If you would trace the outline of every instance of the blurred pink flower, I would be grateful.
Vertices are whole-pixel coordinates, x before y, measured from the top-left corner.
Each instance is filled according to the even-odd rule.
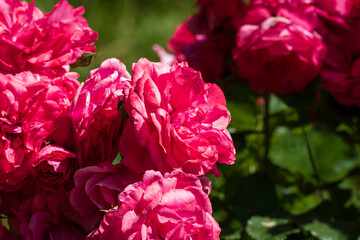
[[[179,61],[187,61],[192,68],[201,72],[203,79],[207,82],[215,82],[220,80],[224,73],[224,72],[228,70],[229,66],[225,64],[227,55],[230,55],[231,50],[235,45],[235,38],[234,34],[223,32],[215,34],[195,34],[190,31],[190,25],[193,19],[189,19],[178,27],[175,31],[169,42],[168,47],[176,53],[176,59]]]
[[[322,41],[320,35],[315,32],[317,19],[315,7],[310,4],[305,4],[304,1],[267,1],[256,1],[246,9],[244,13],[236,19],[238,24],[237,45],[233,52],[234,59],[237,63],[239,76],[248,81],[251,88],[258,91],[269,91],[283,94],[300,92],[315,78],[320,71],[321,66],[326,53],[326,47]]]

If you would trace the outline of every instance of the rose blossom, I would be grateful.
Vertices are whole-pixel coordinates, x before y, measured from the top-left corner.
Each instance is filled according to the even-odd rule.
[[[64,135],[66,131],[59,121],[66,112],[70,104],[67,94],[58,87],[42,81],[40,77],[29,72],[23,72],[14,76],[0,74],[0,115],[0,167],[0,184],[4,184],[15,185],[27,176],[28,171],[35,160],[36,155],[47,139],[50,133],[57,129],[61,129]]]
[[[126,69],[125,65],[116,59],[108,59],[102,63],[99,69],[92,70],[88,79],[80,87],[77,91],[70,110],[70,114],[75,130],[75,139],[78,146],[76,151],[78,154],[78,159],[81,168],[82,167],[106,161],[113,161],[118,153],[120,133],[123,119],[118,109],[128,94],[130,86],[130,76]]]
[[[176,53],[176,59],[180,61],[187,61],[191,67],[201,72],[204,80],[207,82],[218,82],[229,67],[225,64],[225,60],[227,57],[231,59],[231,56],[228,56],[234,46],[235,48],[235,35],[225,32],[213,34],[212,33],[206,34],[196,34],[190,31],[190,25],[193,19],[189,19],[184,23],[177,27],[167,46]]]
[[[360,106],[360,43],[359,45],[360,37],[360,23],[348,21],[347,23],[349,27],[344,29],[337,28],[337,29],[327,26],[327,38],[328,52],[324,66],[321,72],[322,82],[323,87],[330,91],[331,95],[340,103],[346,105],[355,105]]]
[[[90,166],[77,170],[74,176],[75,188],[70,193],[70,202],[74,209],[82,215],[89,215],[92,211],[107,210],[119,204],[117,197],[119,193],[123,191],[128,185],[138,181],[141,179],[142,175],[135,173],[123,165],[117,165],[115,166],[110,163],[105,163],[99,166]]]
[[[329,15],[333,17],[340,17],[349,19],[350,18],[356,18],[360,17],[360,1],[358,0],[314,0],[315,3],[317,7],[323,10]]]
[[[78,58],[86,51],[95,51],[92,45],[97,38],[97,33],[91,30],[88,26],[87,22],[82,16],[84,10],[82,7],[74,9],[66,0],[61,0],[53,9],[50,13],[44,14],[36,7],[34,2],[28,4],[24,1],[12,0],[1,0],[0,21],[0,49],[2,53],[0,57],[0,72],[5,73],[17,73],[27,70],[38,73],[55,76],[60,73],[64,73],[66,68]]]
[[[118,240],[123,239],[146,240],[165,239],[163,240],[176,239],[202,239],[206,240],[219,239],[220,229],[217,223],[211,215],[212,213],[211,204],[207,194],[203,192],[202,182],[195,176],[191,174],[186,174],[180,171],[174,171],[163,176],[158,172],[152,171],[147,171],[141,181],[128,186],[119,196],[120,203],[117,210],[111,210],[105,214],[104,218],[99,227],[89,235],[87,239],[92,240],[98,240],[109,239]]]
[[[66,199],[67,195],[62,191],[53,192],[42,191],[38,191],[34,197],[23,202],[18,213],[20,232],[25,240],[45,240],[68,239],[81,240],[85,239],[86,232],[84,230],[77,226],[68,218],[62,213],[63,203]]]
[[[244,13],[236,21],[238,22],[237,45],[233,52],[234,59],[237,63],[239,76],[248,81],[251,88],[258,91],[270,91],[283,94],[299,92],[303,90],[314,77],[319,73],[323,60],[325,56],[326,48],[319,35],[315,32],[316,22],[316,12],[314,6],[307,4],[302,1],[267,1],[254,1],[254,4],[250,4]]]
[[[40,150],[36,159],[32,165],[33,167],[32,171],[35,178],[40,184],[42,187],[47,188],[55,186],[57,184],[62,183],[68,180],[71,172],[71,166],[74,166],[76,159],[76,155],[73,153],[60,146],[50,144],[44,147]]]
[[[212,170],[216,171],[215,162],[230,164],[234,163],[235,152],[231,137],[226,128],[230,120],[230,114],[226,107],[225,97],[217,85],[203,82],[200,73],[188,67],[186,63],[174,63],[172,67],[164,63],[153,63],[146,59],[141,59],[133,65],[132,74],[133,86],[124,104],[126,112],[131,116],[127,121],[120,140],[120,152],[124,158],[122,162],[134,171],[141,173],[148,169],[156,169],[162,172],[170,172],[174,169],[181,169],[185,172],[192,173],[196,175],[203,175]]]

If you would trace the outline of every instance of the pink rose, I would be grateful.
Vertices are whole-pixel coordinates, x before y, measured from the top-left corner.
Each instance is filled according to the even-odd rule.
[[[0,74],[0,114],[1,112],[0,123],[0,184],[16,185],[27,176],[29,170],[35,159],[37,153],[44,144],[50,134],[56,129],[63,129],[62,134],[66,132],[61,124],[62,116],[66,115],[70,104],[67,94],[58,87],[53,85],[48,84],[40,79],[40,77],[29,72],[23,72],[15,76]]]
[[[131,116],[127,121],[120,142],[120,152],[123,157],[122,162],[134,171],[141,173],[148,169],[156,169],[163,173],[170,172],[174,169],[181,169],[185,172],[192,173],[196,175],[203,175],[212,170],[216,171],[215,162],[230,164],[234,163],[235,152],[231,137],[226,128],[230,120],[230,114],[226,107],[225,97],[217,85],[203,82],[200,73],[188,67],[186,63],[174,63],[172,67],[164,63],[153,63],[144,58],[137,63],[133,65],[133,86],[124,104],[126,112]]]
[[[50,144],[44,147],[40,150],[36,159],[32,165],[33,167],[32,172],[35,178],[40,185],[44,188],[52,188],[58,184],[63,183],[68,180],[72,169],[76,162],[76,155],[73,153],[60,146]]]
[[[75,137],[77,146],[78,159],[81,167],[95,164],[101,162],[108,161],[112,162],[118,153],[118,148],[122,122],[123,118],[118,110],[127,96],[130,88],[130,76],[126,69],[125,65],[116,59],[108,59],[102,63],[99,69],[92,70],[88,79],[80,87],[77,91],[70,110],[70,114],[75,130]]]
[[[193,19],[188,19],[183,25],[178,26],[174,34],[169,41],[169,49],[175,51],[177,60],[182,61],[187,61],[191,67],[201,72],[204,80],[207,82],[214,82],[219,81],[226,71],[228,70],[229,66],[225,64],[227,56],[233,47],[235,47],[235,36],[230,33],[224,32],[213,34],[195,34],[190,31],[190,25]]]
[[[22,73],[22,74],[15,76],[0,74],[0,115],[1,113],[0,122],[0,172],[0,184],[7,184],[14,185],[20,182],[24,178],[25,178],[35,156],[34,152],[24,144],[24,132],[22,128],[23,117],[25,116],[19,113],[24,113],[28,103],[30,95],[28,94],[28,90],[25,84],[22,80],[22,76],[29,81],[37,82],[33,75],[29,73]]]
[[[244,2],[240,0],[228,0],[224,1],[218,0],[198,0],[196,5],[200,7],[199,12],[187,19],[184,23],[177,27],[168,44],[168,48],[174,51],[177,61],[187,61],[190,67],[201,72],[204,80],[207,82],[215,82],[220,80],[234,68],[230,50],[235,47],[235,35],[236,29],[232,20],[236,13],[244,7]]]
[[[322,86],[327,89],[338,102],[345,105],[355,105],[360,106],[360,43],[359,45],[360,37],[360,24],[354,25],[352,24],[348,30],[344,30],[338,34],[332,31],[333,29],[329,28],[328,47],[328,52],[324,66],[321,72],[322,82]]]
[[[77,170],[74,176],[75,188],[70,193],[70,201],[74,209],[82,215],[89,215],[92,211],[108,210],[118,205],[118,196],[128,185],[140,180],[142,176],[135,173],[123,165],[117,165],[115,166],[110,163],[106,163],[100,166],[90,166]]]
[[[248,81],[251,88],[258,91],[269,91],[283,94],[300,92],[312,81],[319,72],[326,53],[326,48],[320,37],[315,31],[317,18],[315,9],[312,5],[303,3],[303,1],[293,1],[282,3],[280,1],[253,1],[257,4],[249,5],[246,11],[237,21],[239,25],[237,36],[237,48],[234,49],[233,54],[234,59],[237,63],[239,76]]]
[[[235,14],[239,7],[240,6],[244,4],[244,2],[240,0],[198,0],[196,4],[202,8],[209,8],[207,9],[206,10],[215,15],[214,16],[218,18],[223,18],[227,17],[232,16]]]
[[[25,201],[21,204],[19,213],[18,214],[20,225],[20,231],[25,240],[47,240],[68,239],[81,240],[85,239],[86,232],[77,226],[69,219],[61,211],[64,200],[66,200],[66,194],[60,191],[53,193],[42,191],[37,193],[34,197]]]
[[[24,144],[30,149],[39,149],[43,144],[48,135],[57,128],[62,128],[61,121],[66,114],[67,116],[70,106],[70,102],[68,98],[67,93],[57,86],[51,85],[46,85],[38,90],[38,86],[30,86],[27,88],[31,90],[36,90],[34,94],[30,99],[23,115],[24,118],[22,127],[24,134]],[[69,129],[65,129],[61,134],[66,134]]]
[[[81,15],[85,12],[82,7],[74,9],[66,0],[61,0],[53,9],[50,13],[44,14],[36,7],[34,2],[29,4],[24,1],[12,0],[2,0],[0,14],[0,49],[2,53],[0,57],[0,72],[5,73],[18,73],[26,70],[47,75],[55,76],[66,72],[66,68],[78,58],[86,51],[94,51],[93,43],[97,38],[97,33],[93,31],[89,28],[86,20]]]
[[[75,95],[75,94],[80,85],[79,81],[77,80],[79,76],[79,74],[74,72],[68,72],[66,73],[60,77],[53,78],[45,80],[47,81],[47,82],[58,87],[64,92],[65,92],[70,102],[71,101],[74,99]]]
[[[358,0],[314,0],[317,7],[321,9],[326,12],[329,16],[336,17],[347,18],[345,19],[359,18],[360,16],[360,1]]]
[[[323,27],[322,31],[324,36],[324,40],[327,44],[328,52],[321,72],[322,82],[322,86],[327,89],[336,100],[338,103],[345,105],[355,105],[360,106],[360,34],[359,12],[360,1],[357,0],[331,1],[332,4],[327,4],[323,1],[317,0],[318,7],[322,9]],[[355,12],[358,14],[357,18],[356,20]]]
[[[203,193],[201,181],[195,176],[191,174],[186,174],[179,171],[175,171],[170,174],[168,173],[163,176],[158,172],[152,171],[147,171],[141,181],[128,186],[119,196],[120,203],[117,210],[111,210],[105,214],[104,218],[99,227],[90,234],[87,239],[101,240],[110,239],[116,240],[125,239],[136,239],[149,240],[162,239],[166,240],[173,239],[201,239],[206,240],[219,239],[220,229],[217,223],[211,215],[212,213],[211,204],[207,194]]]
[[[243,0],[198,0],[196,5],[200,7],[199,11],[191,18],[190,24],[189,28],[191,32],[198,34],[206,34],[206,35],[221,31],[226,30],[227,32],[234,31],[234,27],[232,23],[232,20],[235,15],[245,7],[245,4]]]

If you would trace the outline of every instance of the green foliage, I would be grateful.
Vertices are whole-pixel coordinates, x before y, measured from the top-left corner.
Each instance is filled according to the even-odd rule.
[[[256,240],[283,240],[287,239],[291,235],[300,233],[300,229],[299,229],[287,219],[268,218],[268,217],[253,216],[248,222],[246,229],[247,234]]]
[[[232,114],[230,129],[237,151],[237,161],[233,167],[221,167],[223,179],[218,187],[214,178],[212,198],[221,192],[226,195],[214,204],[214,214],[223,230],[223,239],[270,240],[303,239],[341,239],[357,239],[360,235],[360,154],[359,122],[357,117],[352,115],[353,108],[334,108],[333,101],[325,91],[319,89],[319,82],[314,82],[302,93],[290,95],[258,94],[253,91],[243,82],[224,90],[227,98],[228,107]],[[263,105],[256,104],[259,97],[265,101]],[[235,218],[240,224],[231,225]],[[221,215],[216,214],[221,210]]]

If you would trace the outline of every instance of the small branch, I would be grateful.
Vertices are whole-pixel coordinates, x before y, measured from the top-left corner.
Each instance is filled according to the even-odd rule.
[[[323,199],[323,197],[320,190],[324,187],[323,186],[322,182],[320,178],[320,176],[316,167],[315,160],[313,156],[309,140],[306,132],[303,125],[302,127],[301,127],[301,128],[304,139],[306,144],[307,150],[312,167],[316,181],[316,187],[319,193],[319,196],[322,201]]]

